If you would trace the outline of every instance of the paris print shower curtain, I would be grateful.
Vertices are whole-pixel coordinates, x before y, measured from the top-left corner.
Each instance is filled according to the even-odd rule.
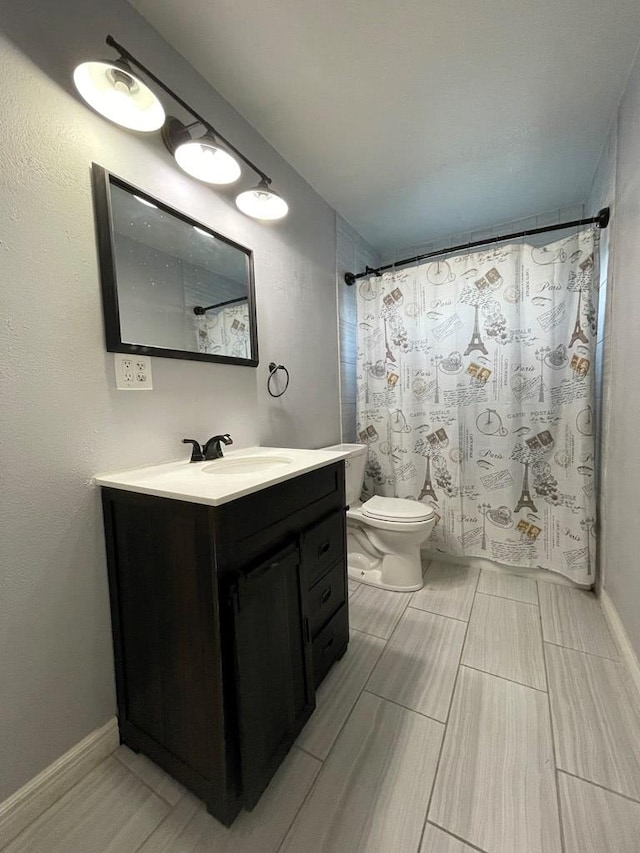
[[[241,358],[250,358],[250,324],[247,302],[238,305],[228,306],[194,318],[195,323],[198,352],[210,354],[231,356]]]
[[[513,244],[375,276],[358,282],[358,438],[369,445],[366,492],[413,499],[433,506],[437,521],[427,547],[454,555],[485,557],[507,565],[542,568],[559,572],[582,584],[594,581],[595,534],[594,451],[594,374],[598,273],[598,231],[590,229],[542,247]]]

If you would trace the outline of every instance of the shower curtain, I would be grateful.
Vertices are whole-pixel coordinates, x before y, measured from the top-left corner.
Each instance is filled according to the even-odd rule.
[[[196,335],[198,352],[210,354],[231,356],[242,358],[250,358],[250,328],[248,308],[248,304],[244,302],[239,305],[229,306],[195,317]]]
[[[599,233],[592,228],[542,247],[515,244],[457,256],[359,281],[358,290],[357,427],[360,441],[369,444],[365,492],[423,501],[435,508],[436,524],[426,547],[453,555],[476,556],[519,567],[538,567],[561,573],[581,584],[593,583],[595,568],[594,362],[596,338]]]

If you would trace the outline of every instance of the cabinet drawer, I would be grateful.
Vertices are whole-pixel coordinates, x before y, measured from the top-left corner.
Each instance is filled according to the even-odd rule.
[[[304,532],[302,538],[302,554],[307,580],[309,589],[339,560],[345,560],[345,514],[343,510],[330,515],[322,521]]]
[[[341,559],[333,568],[314,585],[309,592],[309,617],[311,634],[313,638],[323,626],[345,601],[346,595],[346,573],[344,563]]]
[[[219,523],[219,529],[224,531],[224,538],[236,547],[238,543],[244,543],[255,538],[269,539],[273,528],[295,515],[309,516],[309,521],[302,520],[297,531],[338,505],[344,505],[344,464],[339,462],[258,491],[215,509],[215,516]],[[304,511],[311,507],[311,515]],[[322,508],[328,503],[327,509]]]
[[[315,687],[317,688],[322,681],[337,658],[341,657],[347,647],[349,630],[348,621],[348,609],[345,602],[327,625],[322,629],[313,642],[313,670]]]

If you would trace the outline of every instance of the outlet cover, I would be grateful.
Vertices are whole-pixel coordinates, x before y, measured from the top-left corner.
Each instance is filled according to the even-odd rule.
[[[151,360],[149,356],[130,354],[114,353],[114,361],[116,384],[117,390],[153,390]]]

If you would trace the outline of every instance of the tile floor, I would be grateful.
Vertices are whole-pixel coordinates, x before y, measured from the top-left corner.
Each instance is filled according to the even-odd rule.
[[[416,594],[396,594],[349,582],[352,636],[348,654],[332,671],[318,693],[318,709],[252,814],[244,812],[228,830],[209,816],[200,802],[153,764],[122,746],[6,847],[5,853],[333,853],[640,853],[640,700],[596,598],[584,591],[509,574],[436,562],[427,569],[425,588]]]

